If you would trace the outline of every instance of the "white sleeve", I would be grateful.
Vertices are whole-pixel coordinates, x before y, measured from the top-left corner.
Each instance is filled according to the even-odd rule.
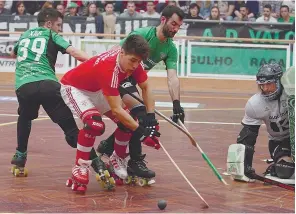
[[[250,101],[248,101],[245,107],[245,113],[244,117],[242,121],[243,124],[250,125],[260,125],[262,124],[262,120],[261,119],[257,117],[256,113]]]

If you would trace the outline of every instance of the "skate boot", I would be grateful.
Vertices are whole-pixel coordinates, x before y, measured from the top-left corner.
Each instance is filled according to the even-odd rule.
[[[114,151],[112,155],[110,157],[110,166],[112,167],[108,167],[112,169],[113,167],[114,172],[120,179],[125,180],[128,176],[127,172],[127,168],[126,159],[123,159],[118,156],[115,151]]]
[[[108,163],[106,163],[107,170],[109,171],[110,175],[115,181],[116,185],[123,185],[123,179],[120,178],[116,175],[113,167],[112,164]]]
[[[105,155],[109,157],[113,154],[114,148],[114,136],[111,140],[111,138],[106,140],[101,141],[97,148],[97,152],[101,154],[101,155]]]
[[[92,161],[91,160],[87,160],[79,159],[78,162],[79,165],[75,165],[72,169],[72,177],[70,178],[66,181],[66,185],[67,187],[71,187],[72,190],[81,193],[85,193],[87,189],[87,185],[89,182],[89,171],[90,173],[89,166],[90,166]]]
[[[12,165],[11,171],[13,175],[17,177],[22,176],[27,177],[28,173],[28,171],[25,167],[26,162],[27,158],[27,152],[22,153],[17,150],[13,157],[11,161],[11,164],[15,165],[13,167]]]
[[[130,159],[128,162],[128,168],[127,166],[128,175],[129,175],[127,179],[124,180],[125,184],[133,184],[133,185],[137,184],[140,186],[144,186],[148,185],[149,186],[155,183],[155,180],[153,179],[155,176],[155,172],[147,168],[144,159],[146,155],[144,154],[135,159]]]
[[[110,174],[106,167],[104,162],[101,160],[102,159],[98,157],[94,159],[93,158],[91,166],[93,166],[92,167],[96,173],[96,180],[100,183],[102,188],[110,190],[114,188],[115,186],[115,181],[113,177],[110,177]]]

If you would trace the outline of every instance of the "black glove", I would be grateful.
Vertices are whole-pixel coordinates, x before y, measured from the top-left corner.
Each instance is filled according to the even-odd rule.
[[[180,102],[179,100],[174,100],[173,103],[173,116],[171,116],[171,120],[172,118],[173,122],[178,123],[178,119],[180,119],[182,123],[184,123],[185,113],[184,114],[184,109],[181,107]]]
[[[139,125],[137,129],[133,132],[134,137],[140,140],[140,141],[144,141],[147,138],[160,137],[161,134],[158,132],[157,127],[144,127],[140,125]]]
[[[140,125],[144,127],[151,127],[159,125],[158,121],[155,118],[155,113],[147,113],[147,114],[143,116],[139,116],[138,118],[139,122],[139,126]]]

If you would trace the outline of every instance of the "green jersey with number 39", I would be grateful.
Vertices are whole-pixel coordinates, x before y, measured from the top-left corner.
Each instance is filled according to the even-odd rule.
[[[22,34],[19,40],[16,44],[13,51],[17,57],[15,77],[16,81],[15,87],[17,89],[21,86],[27,83],[39,81],[44,80],[49,80],[58,81],[58,80],[55,74],[55,65],[58,52],[66,53],[66,49],[71,45],[66,41],[59,35],[49,29],[41,27],[36,27],[38,28],[31,29],[27,31]]]
[[[164,62],[166,66],[166,69],[170,69],[177,70],[177,59],[178,55],[176,47],[172,39],[170,38],[163,42],[161,42],[158,38],[156,34],[156,27],[145,27],[143,28],[139,28],[130,33],[129,35],[140,35],[145,38],[148,43],[149,43],[150,49],[150,54],[147,60],[143,61],[145,70],[149,70],[153,68],[155,65],[161,61],[165,61]],[[120,43],[121,46],[124,43],[125,39],[123,39]]]

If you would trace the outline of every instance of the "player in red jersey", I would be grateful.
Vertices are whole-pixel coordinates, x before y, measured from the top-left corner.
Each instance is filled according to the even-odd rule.
[[[105,130],[105,125],[101,118],[103,114],[119,125],[116,131],[120,137],[115,146],[115,150],[110,160],[116,174],[123,179],[127,178],[127,163],[126,158],[128,154],[127,149],[128,143],[131,137],[136,137],[145,144],[158,143],[158,138],[160,134],[158,131],[158,126],[144,127],[139,125],[122,106],[122,102],[118,88],[120,82],[130,76],[134,77],[142,91],[142,96],[148,113],[149,112],[154,112],[154,99],[148,81],[147,74],[143,68],[142,61],[148,58],[150,48],[144,38],[138,35],[132,35],[126,40],[121,49],[111,50],[93,58],[81,64],[64,75],[61,81],[62,85],[61,90],[62,97],[73,113],[79,117],[85,126],[79,132],[76,157],[76,163],[72,170],[72,177],[70,181],[73,190],[84,192],[89,181],[89,165],[92,163],[89,160],[90,153],[95,141],[95,137],[103,134]]]

